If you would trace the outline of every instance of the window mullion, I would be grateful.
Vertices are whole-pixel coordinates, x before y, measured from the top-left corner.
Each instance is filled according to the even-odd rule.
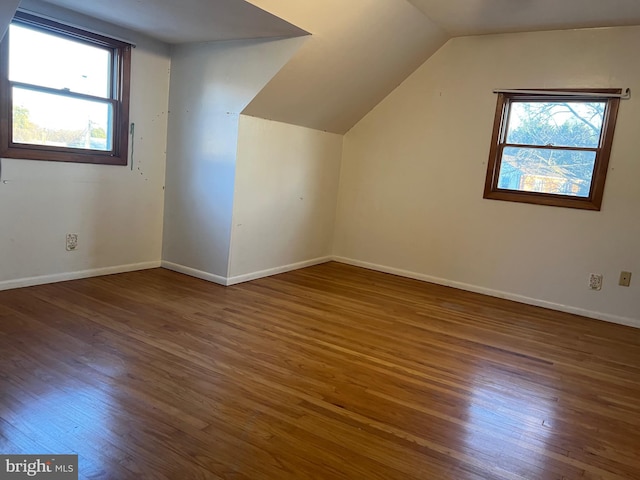
[[[14,87],[49,94],[67,97],[77,99],[110,104],[114,106],[117,102],[116,100],[109,98],[99,97],[91,95],[74,92],[67,89],[57,89],[26,83],[11,81],[9,81],[10,87]]]
[[[597,147],[572,147],[568,146],[546,145],[523,144],[507,143],[501,143],[502,148],[510,147],[521,148],[540,149],[549,150],[572,151],[580,151],[597,152],[601,149]]]

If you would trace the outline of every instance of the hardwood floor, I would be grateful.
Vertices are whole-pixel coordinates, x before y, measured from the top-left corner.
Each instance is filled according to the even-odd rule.
[[[601,322],[334,263],[330,263],[226,288],[161,269],[0,292],[0,453],[77,453],[80,457],[80,478],[113,479],[485,479],[640,479],[640,330]]]

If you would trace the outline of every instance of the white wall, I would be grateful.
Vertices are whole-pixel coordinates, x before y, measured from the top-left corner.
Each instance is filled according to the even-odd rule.
[[[124,30],[49,6],[25,1],[22,5],[62,20],[135,41],[138,45],[132,54],[130,121],[136,124],[134,166],[108,166],[22,160],[2,159],[2,180],[0,187],[0,289],[104,273],[156,266],[160,264],[162,234],[163,196],[170,60],[168,48],[164,45]],[[78,233],[79,249],[70,253],[65,250],[65,233]]]
[[[233,216],[230,269],[231,282],[241,281],[327,260],[331,254],[342,150],[343,136],[277,122],[241,115],[240,122]]]
[[[640,163],[637,156],[640,149],[640,97],[621,103],[602,209],[596,212],[486,200],[482,198],[496,100],[494,88],[627,87],[640,94],[640,62],[635,61],[640,38],[639,27],[617,28],[468,37],[452,39],[345,136],[334,253],[347,261],[452,285],[640,326]],[[601,292],[589,291],[586,284],[590,272],[604,274],[604,286]],[[616,286],[620,270],[634,271],[631,288]]]
[[[281,40],[253,40],[194,44],[175,47],[172,52],[172,64],[165,205],[163,259],[164,266],[222,283],[228,275],[230,242],[233,207],[239,114],[250,101],[304,42],[304,38]]]

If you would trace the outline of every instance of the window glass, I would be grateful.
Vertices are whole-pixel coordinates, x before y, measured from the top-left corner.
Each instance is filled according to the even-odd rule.
[[[514,144],[597,148],[600,140],[606,102],[572,102],[568,101],[554,102],[522,102],[518,101],[510,103],[510,109],[508,126],[507,143]]]
[[[498,187],[502,189],[584,197],[588,197],[595,164],[596,153],[589,151],[576,151],[541,149],[517,147],[504,147],[499,175]]]
[[[113,115],[111,104],[107,103],[69,97],[13,87],[13,142],[18,143],[87,149],[103,151],[111,151],[112,139],[111,119]]]
[[[13,24],[10,26],[9,77],[10,81],[42,86],[61,90],[66,89],[73,92],[105,98],[110,97],[111,54],[108,49],[92,46],[76,40],[66,39],[54,34],[42,32],[21,25]]]

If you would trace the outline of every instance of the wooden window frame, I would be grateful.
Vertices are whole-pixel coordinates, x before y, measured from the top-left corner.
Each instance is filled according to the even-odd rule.
[[[484,198],[507,201],[599,211],[601,208],[605,183],[619,106],[620,99],[606,95],[621,94],[621,89],[574,89],[570,90],[554,89],[553,93],[567,91],[591,94],[604,94],[600,97],[591,95],[585,97],[573,95],[517,93],[499,93],[497,101],[484,193]],[[581,151],[595,151],[596,155],[593,175],[588,197],[579,197],[567,195],[510,190],[498,188],[498,183],[503,151],[505,147],[517,145],[506,144],[506,138],[510,105],[513,100],[526,101],[564,102],[569,101],[606,101],[600,140],[597,148],[574,148]],[[563,147],[543,146],[550,149],[567,149]]]
[[[29,84],[24,84],[9,81],[9,46],[10,36],[8,30],[0,45],[0,157],[7,158],[111,165],[128,165],[129,114],[131,57],[131,48],[130,44],[23,12],[17,12],[12,23],[21,25],[92,46],[111,50],[112,56],[110,97],[106,99],[82,94],[36,86],[36,90],[79,99],[96,100],[113,105],[113,131],[112,148],[109,152],[86,149],[17,143],[12,142],[13,125],[12,90],[13,85],[29,88]]]

